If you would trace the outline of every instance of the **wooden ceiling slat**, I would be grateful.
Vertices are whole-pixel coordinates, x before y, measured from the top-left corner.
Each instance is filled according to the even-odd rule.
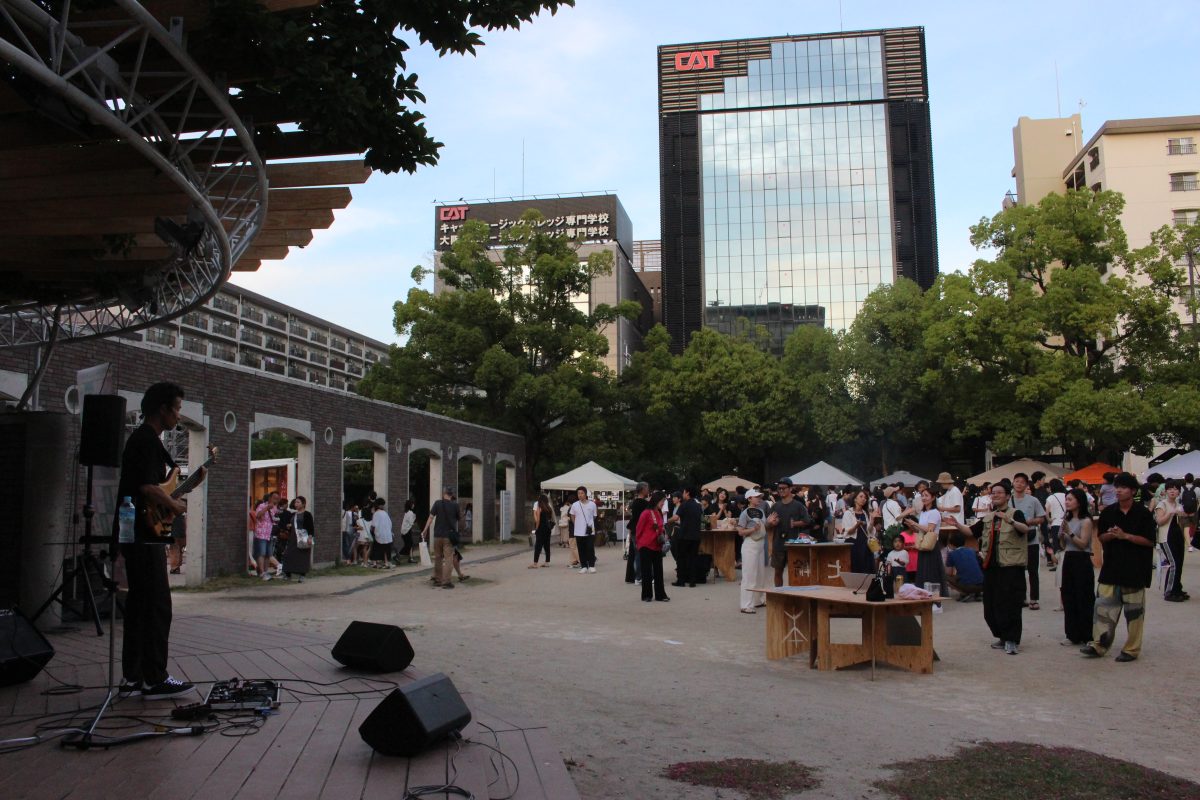
[[[52,200],[0,201],[0,217],[16,220],[29,219],[61,219],[65,216],[80,215],[95,220],[126,217],[134,215],[173,216],[185,214],[190,204],[189,199],[181,194],[163,195],[136,195],[128,197],[103,197],[99,196],[73,197]],[[312,210],[345,208],[351,200],[351,191],[344,186],[312,189],[294,189],[274,190],[269,193],[269,208],[276,210]]]
[[[11,235],[41,235],[45,236],[102,235],[153,234],[154,217],[148,215],[100,220],[91,220],[83,218],[48,220],[8,220],[0,217],[0,237]],[[335,216],[331,210],[289,211],[269,211],[265,221],[264,230],[292,229],[301,228],[318,229],[329,228]]]
[[[236,262],[233,268],[233,272],[250,272],[257,271],[261,265],[261,260],[243,258]]]

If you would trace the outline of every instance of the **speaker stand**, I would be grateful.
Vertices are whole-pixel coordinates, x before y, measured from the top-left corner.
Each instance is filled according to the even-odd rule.
[[[115,580],[104,571],[103,565],[91,551],[91,545],[97,541],[108,543],[110,550],[110,561],[115,565],[115,544],[111,536],[94,537],[92,523],[95,513],[93,505],[93,465],[87,465],[87,472],[85,504],[82,509],[85,531],[80,541],[83,545],[83,552],[73,557],[70,574],[64,573],[63,580],[50,596],[39,608],[29,621],[34,622],[57,600],[66,609],[65,597],[69,582],[82,575],[86,593],[85,603],[90,612],[97,636],[103,636],[103,628],[91,576],[93,569],[102,585],[113,601],[113,612],[109,622],[115,624],[115,615],[117,587]],[[101,558],[106,554],[101,550]]]

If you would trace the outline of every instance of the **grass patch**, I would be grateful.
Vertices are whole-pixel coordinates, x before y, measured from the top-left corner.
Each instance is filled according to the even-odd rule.
[[[173,592],[194,593],[210,593],[236,589],[247,589],[255,587],[264,587],[279,583],[289,584],[280,577],[270,581],[263,581],[257,575],[239,574],[237,575],[225,575],[209,578],[201,586],[177,586],[172,588]],[[306,580],[322,577],[369,576],[377,576],[395,573],[364,567],[335,565],[326,567],[310,569],[306,576]]]
[[[1120,759],[1073,748],[1044,746],[1017,742],[988,742],[960,749],[956,754],[942,758],[925,758],[888,765],[897,772],[895,778],[875,782],[873,786],[900,800],[992,800],[1001,795],[1013,797],[1045,797],[1060,800],[1124,800],[1135,797],[1141,800],[1173,800],[1184,797],[1200,797],[1200,784]]]
[[[693,785],[735,790],[743,793],[753,800],[776,800],[787,794],[801,792],[819,786],[820,782],[813,769],[795,761],[779,763],[752,759],[735,758],[716,761],[681,762],[668,766],[663,775],[669,779]]]

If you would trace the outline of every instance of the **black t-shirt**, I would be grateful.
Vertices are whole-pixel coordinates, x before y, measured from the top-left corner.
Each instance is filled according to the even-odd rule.
[[[789,503],[777,502],[771,507],[770,512],[778,514],[778,523],[775,529],[775,541],[781,546],[785,540],[794,538],[806,532],[812,534],[808,525],[804,525],[793,527],[792,521],[798,520],[804,523],[810,523],[810,517],[806,505],[794,497]]]
[[[438,538],[451,538],[458,534],[458,521],[460,517],[460,510],[457,502],[442,499],[435,502],[430,512],[434,517],[434,524],[433,537]]]
[[[637,524],[642,512],[650,506],[648,498],[636,497],[630,504],[630,517],[627,530],[631,532],[636,532]]]
[[[698,501],[693,499],[683,501],[676,511],[680,521],[677,536],[684,540],[701,540],[701,527],[702,509]]]
[[[123,453],[116,502],[118,507],[126,496],[131,497],[137,510],[135,532],[138,537],[147,535],[144,518],[146,504],[141,491],[142,485],[163,483],[176,464],[171,458],[158,435],[150,425],[143,423],[128,437]],[[119,515],[114,508],[112,527],[113,537],[119,534]]]
[[[1155,548],[1143,546],[1124,540],[1114,539],[1103,543],[1103,563],[1099,577],[1099,583],[1117,586],[1145,588],[1151,586]],[[1154,543],[1157,537],[1157,526],[1151,513],[1146,507],[1135,501],[1127,514],[1121,511],[1119,504],[1108,506],[1100,514],[1097,526],[1098,535],[1103,534],[1116,525],[1127,533],[1143,537]]]

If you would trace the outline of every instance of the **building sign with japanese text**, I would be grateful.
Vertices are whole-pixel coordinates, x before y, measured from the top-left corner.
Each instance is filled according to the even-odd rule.
[[[601,196],[533,199],[526,201],[509,201],[436,207],[435,251],[448,250],[457,239],[465,223],[477,219],[490,227],[489,246],[501,246],[502,234],[520,224],[522,215],[529,209],[537,209],[544,218],[532,223],[534,232],[567,239],[580,243],[606,243],[616,238],[616,198],[610,194]]]

